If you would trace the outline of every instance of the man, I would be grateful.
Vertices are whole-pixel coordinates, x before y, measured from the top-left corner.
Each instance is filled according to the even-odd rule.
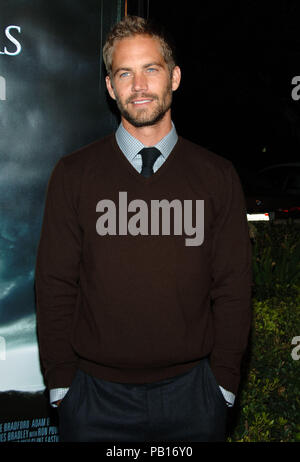
[[[56,166],[49,182],[44,219],[36,266],[37,311],[40,352],[51,402],[58,406],[61,441],[224,441],[227,410],[234,402],[240,379],[240,362],[247,343],[251,314],[251,250],[243,194],[237,174],[229,161],[178,136],[171,118],[172,92],[179,87],[181,74],[168,43],[162,34],[142,18],[127,17],[111,30],[103,50],[107,72],[106,83],[109,94],[116,102],[121,115],[121,123],[116,133],[95,142],[61,159]]]

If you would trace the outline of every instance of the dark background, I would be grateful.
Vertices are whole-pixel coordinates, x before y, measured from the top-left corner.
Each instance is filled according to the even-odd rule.
[[[128,14],[139,14],[154,19],[167,27],[176,45],[178,62],[182,70],[182,81],[179,90],[174,94],[173,119],[179,134],[231,160],[239,170],[247,169],[255,171],[267,166],[278,163],[299,161],[300,125],[300,101],[294,101],[291,96],[293,87],[292,78],[300,74],[300,43],[299,32],[300,6],[298,1],[281,0],[269,1],[230,0],[224,1],[188,1],[158,0],[136,1],[128,0]]]

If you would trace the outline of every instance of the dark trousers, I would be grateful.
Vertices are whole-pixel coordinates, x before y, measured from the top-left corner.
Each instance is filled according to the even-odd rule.
[[[172,378],[146,384],[125,384],[110,382],[92,377],[83,372],[78,370],[69,390],[58,409],[60,441],[65,442],[184,442],[200,442],[225,441],[225,436],[227,409],[225,401],[210,367],[207,359],[203,359],[199,364],[186,373]]]

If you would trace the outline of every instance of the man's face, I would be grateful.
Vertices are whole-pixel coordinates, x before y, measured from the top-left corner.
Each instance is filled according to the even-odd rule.
[[[111,97],[115,99],[122,117],[135,127],[140,127],[153,125],[167,116],[170,116],[170,108],[172,100],[172,92],[178,88],[180,81],[180,70],[176,65],[171,76],[168,67],[163,58],[158,40],[147,36],[140,35],[120,40],[116,43],[113,54],[112,69],[112,80],[108,77],[106,77],[107,88]]]

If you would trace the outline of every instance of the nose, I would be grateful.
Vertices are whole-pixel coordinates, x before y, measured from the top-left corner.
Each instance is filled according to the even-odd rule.
[[[147,90],[148,87],[146,75],[145,77],[144,73],[135,73],[133,77],[132,84],[132,91],[136,92],[143,91]]]

